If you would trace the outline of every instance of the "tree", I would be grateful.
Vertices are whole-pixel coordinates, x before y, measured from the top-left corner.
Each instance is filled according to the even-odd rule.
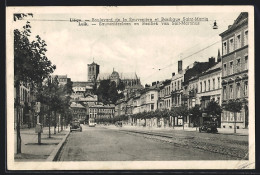
[[[48,106],[48,112],[47,117],[49,129],[49,139],[51,136],[50,127],[53,122],[55,122],[55,117],[53,120],[52,115],[52,111],[57,108],[57,104],[60,104],[62,100],[59,100],[57,103],[57,95],[56,95],[58,87],[58,81],[56,76],[52,81],[51,77],[47,77],[49,78],[43,83],[43,85],[38,87],[37,96],[37,100],[43,104],[47,106]]]
[[[108,101],[113,103],[114,105],[118,99],[118,94],[116,84],[113,80],[110,84],[110,86],[108,90]]]
[[[236,133],[236,124],[237,116],[237,112],[240,112],[242,108],[242,103],[243,102],[234,100],[230,100],[225,104],[223,104],[223,108],[228,111],[231,112],[235,113],[234,114],[234,133]]]
[[[125,86],[123,82],[121,81],[120,81],[117,87],[117,90],[123,91],[125,88]]]
[[[190,114],[196,127],[196,131],[197,130],[197,126],[199,125],[200,118],[202,114],[201,110],[200,109],[200,105],[197,104],[189,110],[189,114]]]
[[[171,112],[171,114],[175,117],[182,116],[183,124],[183,130],[184,128],[184,117],[187,117],[189,113],[189,111],[187,107],[188,106],[182,105],[178,107],[172,107]]]
[[[124,97],[125,96],[121,93],[118,93],[118,88],[117,90],[116,83],[114,81],[110,82],[110,80],[102,80],[97,90],[98,99],[105,104],[111,103],[115,104],[117,100]]]
[[[15,106],[17,111],[16,115],[17,121],[17,154],[21,152],[21,147],[20,124],[20,116],[19,112],[20,108],[20,87],[21,83],[30,83],[32,89],[42,83],[45,78],[56,69],[56,66],[51,63],[45,55],[46,49],[47,44],[37,35],[35,41],[30,42],[29,37],[30,37],[31,29],[30,22],[27,22],[25,26],[24,25],[22,30],[15,29],[14,32],[14,74],[16,93],[16,97]]]
[[[205,109],[205,110],[207,113],[209,115],[217,118],[218,124],[219,126],[220,122],[220,117],[222,112],[222,108],[221,107],[217,102],[212,100],[213,101],[210,101]]]

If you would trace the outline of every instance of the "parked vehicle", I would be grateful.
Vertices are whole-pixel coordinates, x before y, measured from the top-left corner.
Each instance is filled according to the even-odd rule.
[[[94,118],[89,118],[89,127],[95,127],[96,125]]]
[[[78,121],[73,121],[70,126],[70,132],[74,131],[78,131],[82,132],[82,127],[80,126],[80,122]]]
[[[115,126],[122,127],[122,122],[119,121],[115,123]]]
[[[202,126],[199,127],[199,132],[200,132],[204,131],[209,133],[209,132],[213,133],[217,133],[218,132],[217,127],[217,126],[216,122],[205,121],[202,125]]]

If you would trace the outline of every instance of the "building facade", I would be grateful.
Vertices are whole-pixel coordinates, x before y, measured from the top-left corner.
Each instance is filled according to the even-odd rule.
[[[221,82],[221,78],[222,74],[221,70],[222,66],[222,62],[220,62],[216,64],[216,65],[204,72],[199,76],[197,92],[197,98],[200,103],[202,108],[206,108],[209,101],[210,102],[212,100],[217,102],[220,106],[221,104],[221,88],[222,90]]]
[[[105,104],[98,102],[100,103],[95,103],[94,105],[90,106],[89,107],[89,118],[92,118],[96,120],[112,118],[114,118],[115,114],[115,106],[114,104],[110,104],[104,105]]]
[[[227,30],[220,34],[222,41],[222,103],[223,105],[227,104],[229,100],[237,100],[242,102],[243,104],[242,110],[236,114],[236,119],[233,112],[231,112],[224,110],[222,114],[221,121],[221,127],[226,128],[234,128],[234,123],[236,123],[237,129],[242,128],[247,128],[248,126],[248,63],[248,13],[242,12],[234,22],[233,24],[229,26]]]
[[[86,117],[86,108],[82,105],[79,103],[72,102],[70,107],[72,111],[73,115],[73,120],[85,121]]]

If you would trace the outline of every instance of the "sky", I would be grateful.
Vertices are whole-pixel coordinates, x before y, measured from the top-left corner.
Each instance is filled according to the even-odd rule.
[[[140,78],[142,84],[150,84],[154,81],[159,81],[171,78],[172,71],[177,73],[177,64],[178,60],[183,59],[183,69],[190,65],[195,61],[207,62],[209,57],[217,57],[218,49],[221,49],[221,38],[219,34],[226,30],[232,24],[239,14],[238,12],[222,13],[162,13],[158,14],[146,13],[126,13],[122,14],[116,13],[107,14],[97,13],[89,13],[71,14],[69,12],[62,14],[42,14],[34,13],[33,18],[29,17],[26,19],[15,22],[15,27],[20,28],[27,20],[31,22],[32,39],[38,34],[47,44],[47,58],[58,67],[53,74],[66,75],[74,81],[87,81],[87,65],[94,61],[100,65],[100,73],[112,73],[113,68],[120,73],[123,72],[135,72]],[[140,26],[79,26],[78,23],[69,21],[70,18],[84,19],[99,18],[124,18],[152,18],[171,17],[175,18],[194,17],[208,18],[208,21],[202,22],[198,25]],[[215,19],[219,28],[214,30],[212,27]]]

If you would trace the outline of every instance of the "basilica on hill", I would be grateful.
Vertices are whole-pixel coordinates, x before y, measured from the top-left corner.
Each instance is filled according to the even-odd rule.
[[[124,85],[126,90],[130,91],[132,89],[140,89],[144,87],[141,84],[140,79],[135,72],[124,73],[120,73],[116,71],[113,69],[112,73],[100,73],[100,65],[96,64],[98,63],[92,62],[94,63],[88,64],[88,81],[97,83],[97,85],[101,82],[99,81],[110,79],[111,82],[115,82],[117,86],[118,86],[121,81]]]

